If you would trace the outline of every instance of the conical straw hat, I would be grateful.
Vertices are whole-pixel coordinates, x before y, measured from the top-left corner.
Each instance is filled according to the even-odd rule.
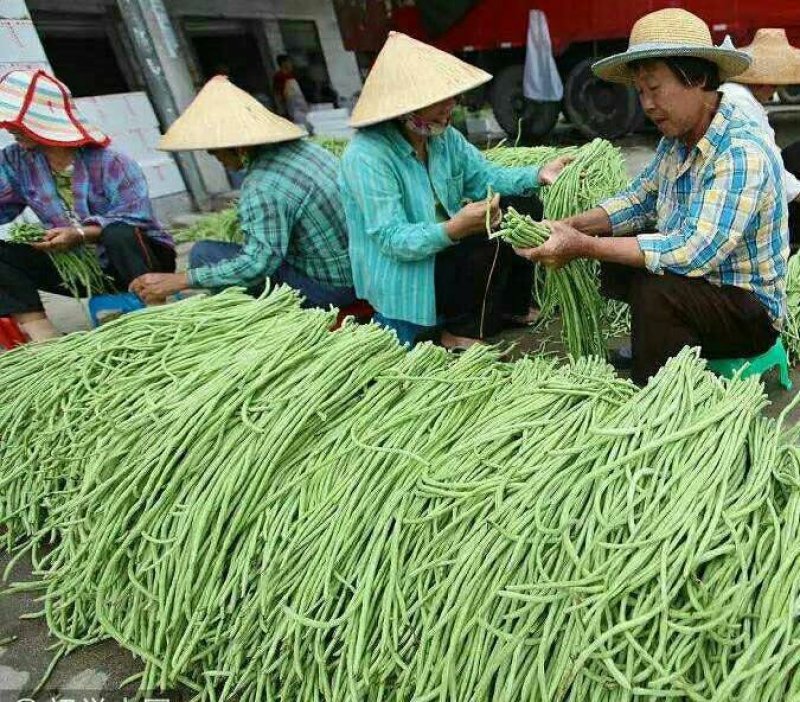
[[[668,8],[647,14],[638,20],[632,28],[627,51],[598,61],[592,67],[595,74],[602,79],[611,82],[631,84],[634,78],[629,66],[633,61],[685,56],[706,59],[718,65],[721,80],[726,80],[743,72],[749,66],[751,61],[748,55],[727,45],[714,46],[708,26],[702,19],[687,11],[679,8]]]
[[[745,84],[784,85],[800,84],[800,49],[792,47],[789,43],[784,29],[772,28],[758,29],[752,44],[741,49],[753,57],[753,62],[748,70],[735,78],[736,82]]]
[[[368,126],[407,114],[468,91],[491,80],[491,74],[460,60],[454,56],[398,32],[391,32],[365,82],[361,95],[353,111],[350,121],[352,127],[359,128]]]
[[[158,148],[167,151],[176,151],[200,149],[208,150],[275,143],[298,139],[307,135],[306,131],[289,121],[269,111],[249,94],[235,86],[224,76],[219,75],[210,79],[183,113],[169,128],[160,140]]]
[[[69,146],[78,147],[86,145],[106,146],[111,140],[102,131],[88,123],[81,115],[72,98],[70,91],[61,81],[41,70],[11,70],[0,78],[0,127],[9,127],[19,129],[38,143],[53,146]]]

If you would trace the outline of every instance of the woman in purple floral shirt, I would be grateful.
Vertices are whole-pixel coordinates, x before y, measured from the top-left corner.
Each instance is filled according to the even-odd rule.
[[[0,78],[0,127],[7,129],[17,142],[0,151],[0,225],[14,220],[26,207],[30,207],[47,230],[42,242],[28,245],[0,241],[0,316],[12,316],[32,341],[44,340],[59,334],[46,316],[37,290],[68,295],[47,252],[65,251],[88,242],[95,245],[102,267],[120,290],[126,290],[133,279],[147,272],[172,272],[175,268],[174,242],[155,219],[142,171],[133,159],[107,148],[109,138],[80,119],[67,87],[45,72],[17,70]]]

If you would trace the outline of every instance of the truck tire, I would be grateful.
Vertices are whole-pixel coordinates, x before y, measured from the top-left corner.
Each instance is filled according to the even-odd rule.
[[[800,85],[787,85],[785,86],[780,86],[777,91],[781,103],[786,104],[800,104]]]
[[[523,94],[523,78],[524,68],[522,64],[504,67],[492,81],[490,98],[495,117],[511,140],[516,140],[519,131],[521,143],[530,143],[541,139],[551,132],[557,121],[560,113],[560,102],[539,102],[526,99]]]
[[[600,137],[608,139],[612,139],[622,136],[630,131],[639,117],[638,106],[638,99],[633,89],[623,85],[610,83],[597,78],[591,70],[593,60],[585,59],[574,66],[568,75],[564,90],[564,108],[571,122],[588,138]]]

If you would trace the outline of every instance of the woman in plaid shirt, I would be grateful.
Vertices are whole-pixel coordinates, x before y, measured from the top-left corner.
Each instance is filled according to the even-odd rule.
[[[343,307],[355,302],[347,243],[347,232],[337,184],[338,162],[327,150],[302,138],[307,135],[303,129],[272,113],[245,92],[233,85],[222,75],[210,80],[183,114],[170,128],[162,140],[160,148],[171,151],[206,149],[231,170],[247,169],[238,206],[239,221],[244,235],[244,245],[202,240],[191,249],[188,271],[174,274],[146,274],[132,282],[131,290],[147,301],[190,287],[215,289],[241,285],[255,293],[263,290],[266,284],[287,284],[300,292],[309,307]]]
[[[47,230],[41,242],[29,245],[0,241],[0,317],[12,316],[31,340],[38,341],[57,336],[59,332],[47,318],[37,290],[68,295],[48,252],[66,251],[88,242],[95,245],[103,270],[119,289],[125,290],[133,279],[148,271],[174,271],[175,253],[172,239],[154,218],[144,175],[135,160],[107,147],[110,138],[81,119],[67,87],[43,71],[13,70],[0,79],[0,126],[8,130],[17,142],[0,151],[0,225],[13,221],[29,206]]]
[[[632,315],[632,377],[641,385],[684,346],[699,346],[705,358],[753,357],[766,351],[774,344],[786,309],[785,274],[788,255],[787,208],[780,162],[764,138],[726,96],[716,92],[721,81],[744,71],[751,61],[748,55],[725,46],[715,47],[706,23],[682,9],[666,9],[645,16],[634,25],[628,51],[596,63],[593,70],[604,79],[635,85],[643,108],[663,136],[653,160],[626,190],[587,213],[552,224],[552,235],[542,247],[517,251],[522,256],[556,268],[577,257],[601,260],[604,293],[630,303]]]

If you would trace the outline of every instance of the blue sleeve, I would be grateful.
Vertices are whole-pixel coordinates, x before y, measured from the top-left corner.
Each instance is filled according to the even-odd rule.
[[[612,197],[605,200],[599,205],[608,215],[614,235],[624,235],[643,231],[654,226],[657,218],[658,184],[658,174],[660,165],[665,153],[664,149],[661,145],[654,158],[636,179],[623,191]]]
[[[189,283],[202,287],[214,289],[238,285],[248,287],[262,282],[274,273],[286,257],[291,234],[295,221],[295,210],[286,198],[279,198],[259,186],[244,190],[238,206],[240,225],[245,239],[241,253],[237,256],[214,265],[188,270]]]

